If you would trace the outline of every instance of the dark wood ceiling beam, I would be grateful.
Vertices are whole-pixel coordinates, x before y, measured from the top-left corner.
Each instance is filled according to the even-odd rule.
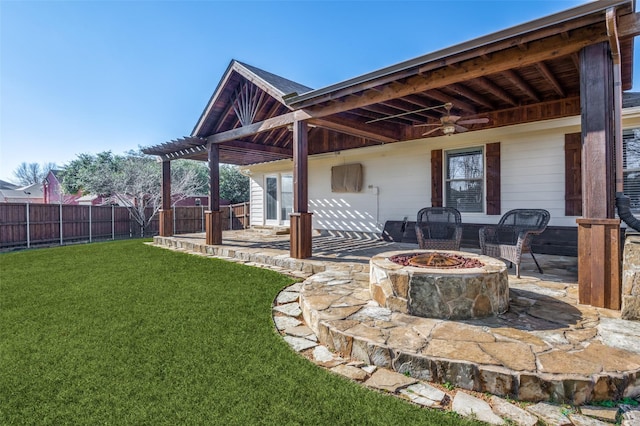
[[[519,104],[518,101],[507,92],[487,78],[485,77],[481,77],[476,79],[476,83],[490,93],[508,103],[513,106],[517,106]]]
[[[367,105],[361,109],[373,112],[379,114],[378,118],[395,115],[402,112],[390,107],[385,106],[381,103]],[[393,120],[398,123],[401,123],[407,125],[412,125],[412,120],[401,117],[396,118],[384,120],[385,121]]]
[[[495,53],[489,61],[484,61],[479,58],[470,59],[461,64],[460,68],[456,70],[442,68],[429,73],[415,76],[407,79],[405,83],[385,87],[382,91],[373,92],[369,91],[344,101],[336,101],[328,105],[315,105],[304,111],[315,117],[325,116],[357,108],[361,108],[375,103],[398,98],[411,94],[445,86],[504,71],[508,69],[529,66],[541,61],[565,56],[580,51],[583,47],[596,43],[608,40],[604,24],[599,24],[591,27],[575,30],[569,42],[563,40],[559,35],[551,36],[545,39],[531,42],[527,52],[522,52],[516,47]]]
[[[402,104],[402,99],[393,99],[395,100],[384,101],[386,102],[381,102],[380,105],[390,108],[394,110],[393,114],[402,114],[409,113],[411,112],[411,108],[407,108],[406,104]]]
[[[434,103],[430,100],[426,99],[423,95],[424,94],[412,94],[414,95],[409,95],[403,98],[406,101],[418,107],[418,109],[422,108],[435,107]]]
[[[432,101],[431,98],[424,96],[424,93],[419,94],[409,95],[401,99],[411,104],[417,107],[413,109],[436,108],[440,105]],[[428,118],[433,119],[439,120],[441,115],[434,110],[427,110],[420,113]]]
[[[308,119],[312,117],[305,110],[297,110],[261,121],[249,125],[208,136],[206,139],[210,143],[221,143],[238,139],[244,139],[265,131],[267,131],[286,126],[296,121]]]
[[[538,63],[537,62],[536,67],[544,77],[551,85],[557,94],[562,97],[565,97],[566,95],[564,90],[547,65],[542,61]]]
[[[462,84],[452,84],[447,87],[451,90],[468,99],[489,109],[494,109],[495,106],[483,96]]]
[[[517,87],[521,90],[528,96],[535,101],[538,102],[540,101],[540,97],[530,85],[515,71],[511,70],[508,70],[501,73]]]
[[[570,55],[572,61],[576,69],[579,70],[580,68],[580,64],[579,55],[578,53],[574,53]]]
[[[383,105],[398,109],[400,111],[396,114],[404,114],[400,118],[411,120],[413,122],[417,121],[422,122],[430,117],[427,111],[419,111],[426,107],[418,108],[414,108],[411,103],[407,102],[403,99],[391,100],[380,104]]]
[[[618,37],[621,39],[633,37],[640,35],[640,13],[632,13],[628,14],[619,16],[617,20],[618,24],[617,27]]]
[[[341,113],[339,115],[345,115],[345,118],[354,120],[358,121],[358,117],[359,118],[363,118],[365,120],[359,120],[360,121],[368,121],[380,119],[382,116],[381,114],[370,111],[364,108],[360,108]],[[402,120],[393,118],[382,120],[386,123],[391,123],[397,125],[405,126],[408,124],[406,120]]]
[[[260,121],[269,117],[276,116],[290,111],[286,106],[281,104],[278,100],[267,95],[262,108],[256,113],[256,120]]]
[[[386,143],[395,142],[401,139],[401,134],[399,129],[391,128],[390,126],[376,125],[376,123],[368,124],[362,124],[358,122],[346,119],[342,117],[332,117],[321,119],[310,119],[308,122],[317,126],[358,137],[361,137],[375,141]]]
[[[226,106],[214,128],[214,133],[216,133],[220,130],[222,125],[226,122],[228,116],[232,113],[233,113],[233,106],[231,102],[226,102]]]
[[[272,132],[271,138],[271,142],[273,142],[273,145],[277,147],[285,147],[289,146],[292,140],[291,132],[286,128],[281,128]]]
[[[475,114],[477,112],[476,108],[469,104],[457,98],[448,95],[438,90],[436,89],[425,92],[424,95],[444,104],[445,103],[452,103],[453,107],[471,114]]]
[[[279,115],[277,113],[280,108],[283,107],[280,103],[274,99],[273,104],[268,110],[265,115],[265,117],[271,117]]]
[[[361,109],[354,109],[340,114],[344,115],[351,116],[353,117],[347,117],[350,119],[356,119],[356,117],[362,118],[366,119],[366,121],[373,119],[375,119],[380,118],[380,114],[370,111],[367,110],[363,108],[359,108]],[[403,124],[405,123],[400,123]]]
[[[240,140],[232,140],[224,143],[220,145],[221,150],[226,147],[243,149],[260,152],[271,153],[282,155],[292,156],[292,149],[260,144],[252,143]]]

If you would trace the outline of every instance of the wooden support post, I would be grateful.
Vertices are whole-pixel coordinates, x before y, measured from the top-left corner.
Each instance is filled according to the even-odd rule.
[[[612,57],[607,42],[585,47],[580,53],[582,148],[582,219],[577,219],[578,229],[578,267],[579,303],[612,309],[620,309],[621,272],[620,220],[615,218],[614,210],[615,200],[614,146],[615,136],[613,123],[614,107],[614,86]]]
[[[208,155],[209,177],[209,196],[208,211],[205,212],[205,223],[206,245],[218,245],[222,244],[222,228],[220,207],[219,198],[219,145],[212,142],[209,146]]]
[[[222,244],[222,225],[221,221],[222,213],[221,211],[205,211],[205,227],[206,239],[205,243],[208,245],[218,245]]]
[[[312,214],[308,212],[308,127],[306,122],[302,121],[295,121],[293,124],[293,156],[294,164],[293,187],[294,185],[293,204],[294,212],[290,217],[290,253],[291,257],[301,259],[311,257],[312,253]]]
[[[578,263],[579,303],[605,308],[617,310],[621,309],[621,275],[620,270],[621,260],[620,237],[620,219],[577,219],[578,227]]]
[[[290,255],[292,258],[303,259],[308,258],[312,256],[312,213],[292,213],[290,216]]]
[[[173,212],[171,208],[171,168],[170,161],[166,160],[162,162],[162,205],[159,214],[159,236],[171,236],[174,234],[173,221]]]
[[[615,218],[615,188],[614,151],[615,141],[613,113],[614,104],[613,65],[607,42],[585,47],[580,54],[581,66],[581,105],[582,115],[581,119],[582,135],[582,190],[583,216],[587,218]]]

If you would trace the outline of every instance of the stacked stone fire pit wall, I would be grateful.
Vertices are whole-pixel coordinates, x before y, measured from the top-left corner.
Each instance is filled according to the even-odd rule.
[[[393,256],[407,254],[407,252],[396,251],[383,253],[373,257],[370,262],[370,290],[372,299],[384,307],[396,312],[423,317],[456,320],[482,318],[503,313],[508,310],[509,296],[508,277],[505,262],[485,256],[470,253],[439,251],[438,253],[451,253],[480,261],[484,266],[471,268],[430,268],[398,265],[389,259]],[[410,252],[422,254],[437,253],[433,251],[424,250]]]

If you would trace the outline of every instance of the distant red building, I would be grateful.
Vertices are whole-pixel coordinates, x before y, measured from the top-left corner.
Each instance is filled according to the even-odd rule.
[[[70,204],[75,205],[79,204],[78,200],[82,195],[79,190],[77,194],[64,194],[60,180],[58,178],[59,170],[50,170],[43,181],[43,198],[45,204]]]

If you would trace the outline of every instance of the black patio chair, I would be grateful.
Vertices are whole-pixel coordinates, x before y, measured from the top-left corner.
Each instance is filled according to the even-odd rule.
[[[420,210],[418,213],[415,227],[418,244],[421,249],[459,250],[462,234],[461,215],[457,209],[449,207],[428,207]]]
[[[482,254],[506,260],[516,265],[516,275],[520,279],[520,264],[523,253],[530,253],[540,273],[543,271],[533,253],[531,245],[534,236],[542,233],[546,228],[550,219],[550,213],[543,209],[514,209],[504,214],[497,225],[487,225],[480,228],[479,233],[480,246]]]

